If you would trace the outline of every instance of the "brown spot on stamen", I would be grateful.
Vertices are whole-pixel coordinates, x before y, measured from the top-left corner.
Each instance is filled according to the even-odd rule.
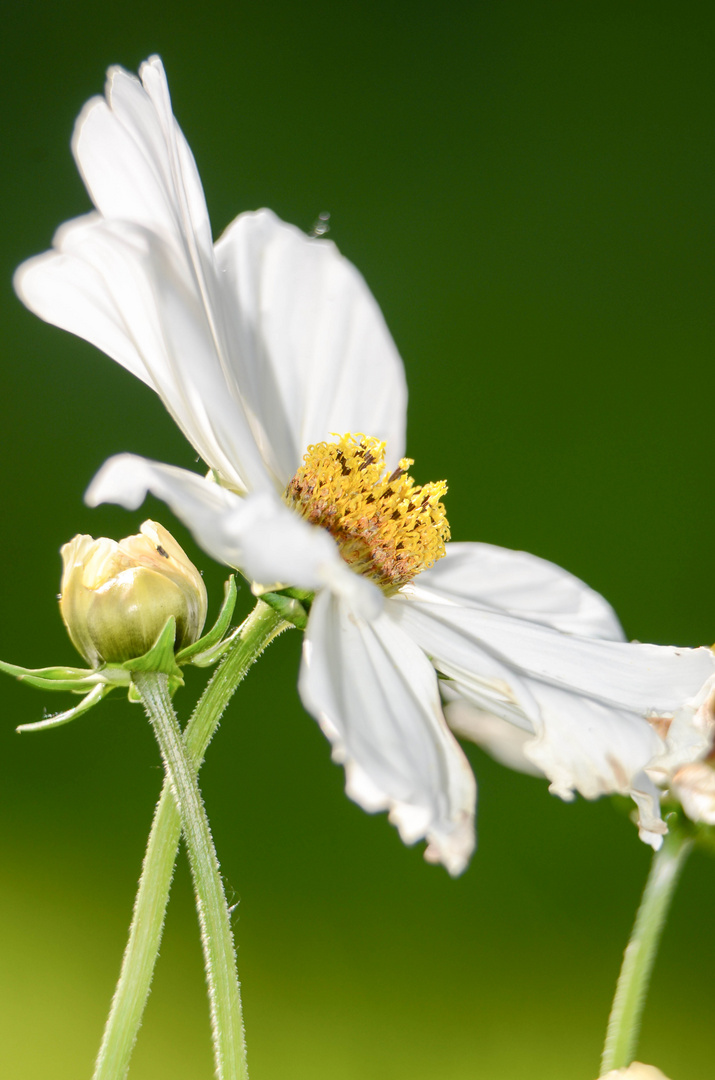
[[[447,490],[444,482],[416,486],[408,471],[412,459],[403,459],[388,476],[385,469],[385,443],[362,435],[346,435],[337,442],[311,445],[300,467],[285,492],[285,501],[310,523],[327,529],[338,543],[342,557],[354,571],[372,578],[389,596],[444,555],[449,528],[441,498]]]

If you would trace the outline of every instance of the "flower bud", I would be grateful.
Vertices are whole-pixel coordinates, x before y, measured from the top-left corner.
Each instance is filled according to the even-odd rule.
[[[78,535],[62,547],[63,571],[61,586],[60,611],[73,644],[93,668],[105,662],[119,663],[143,656],[154,644],[170,616],[176,619],[176,650],[191,644],[201,635],[207,612],[207,594],[201,575],[171,534],[158,523],[148,520],[141,525],[140,533],[117,542],[107,538],[94,539],[87,535]]]

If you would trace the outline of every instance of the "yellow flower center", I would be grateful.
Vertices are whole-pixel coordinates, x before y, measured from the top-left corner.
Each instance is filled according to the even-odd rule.
[[[441,481],[418,486],[407,472],[414,460],[405,457],[389,476],[385,462],[385,442],[360,434],[347,434],[334,443],[320,443],[309,446],[301,466],[286,489],[284,500],[310,523],[327,529],[339,545],[342,556],[352,569],[376,582],[389,596],[445,554],[445,544],[451,534],[441,499],[447,490],[447,482]]]

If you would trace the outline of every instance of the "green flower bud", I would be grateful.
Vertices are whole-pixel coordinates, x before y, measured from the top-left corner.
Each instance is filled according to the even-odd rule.
[[[117,542],[107,538],[94,539],[87,535],[78,535],[62,547],[63,571],[61,586],[60,611],[73,644],[93,668],[105,663],[121,663],[144,655],[154,644],[171,615],[176,619],[176,651],[192,644],[200,637],[207,614],[207,594],[201,575],[171,534],[158,523],[148,520],[141,525],[140,533]]]

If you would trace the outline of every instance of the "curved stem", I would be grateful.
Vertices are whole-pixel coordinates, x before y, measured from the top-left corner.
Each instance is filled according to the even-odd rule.
[[[167,779],[156,809],[145,856],[128,939],[121,970],[96,1063],[92,1080],[125,1080],[149,992],[162,935],[165,914],[181,832],[181,820]],[[230,698],[252,665],[274,638],[290,625],[260,600],[251,615],[246,619],[204,692],[184,733],[184,742],[194,770],[198,770]]]
[[[626,948],[609,1019],[601,1066],[601,1076],[611,1070],[627,1067],[633,1060],[652,969],[667,915],[684,862],[694,842],[673,824],[660,850],[654,854],[648,878],[629,942]]]

